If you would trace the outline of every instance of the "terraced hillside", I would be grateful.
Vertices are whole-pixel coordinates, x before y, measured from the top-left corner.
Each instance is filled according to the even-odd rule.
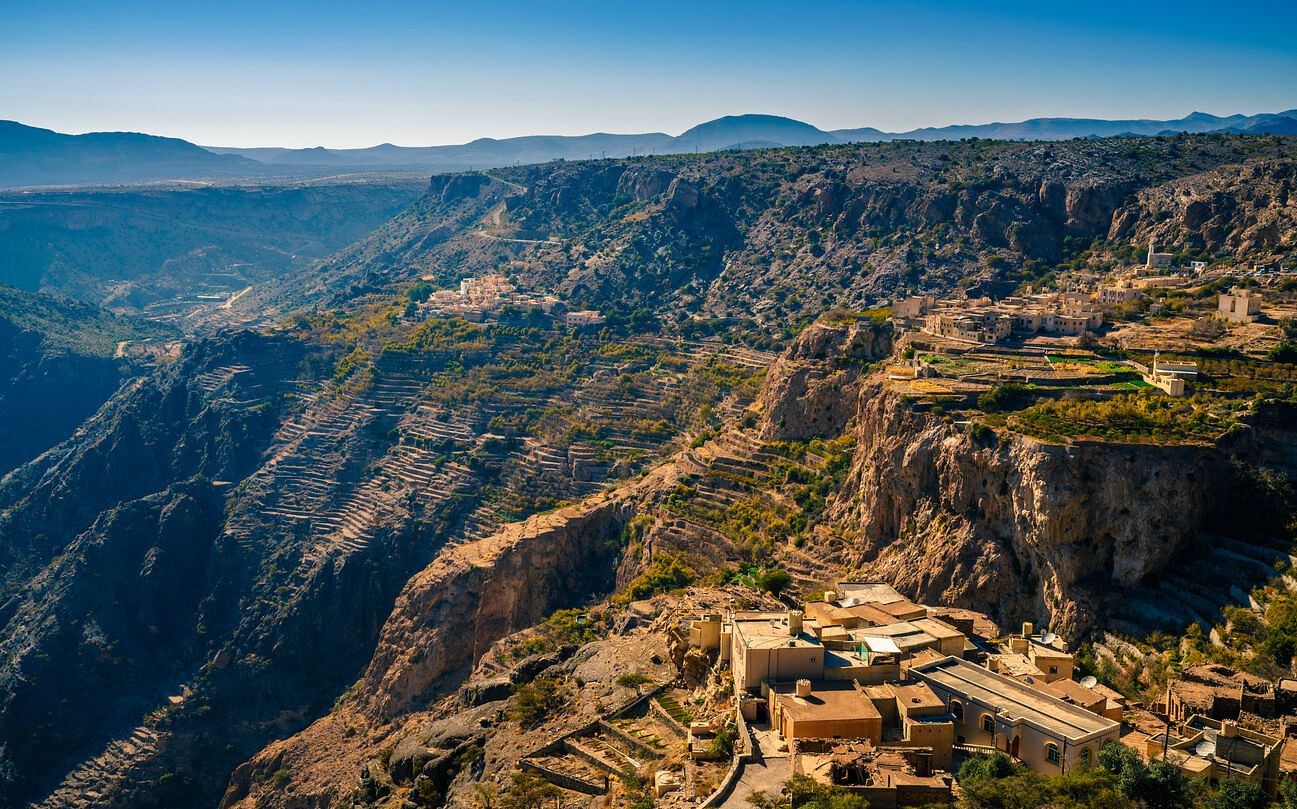
[[[384,320],[357,337],[357,320],[327,317],[292,332],[235,334],[195,344],[177,362],[122,393],[78,437],[7,481],[0,520],[9,604],[3,643],[7,657],[0,723],[17,776],[9,792],[51,807],[81,805],[87,798],[125,805],[175,805],[171,787],[210,803],[237,761],[325,710],[368,659],[393,599],[408,578],[439,555],[494,533],[502,524],[588,497],[629,476],[752,403],[768,355],[715,342],[577,334],[528,326],[436,320],[415,324]],[[145,584],[120,597],[83,576],[82,564],[111,569],[142,565]],[[73,510],[58,508],[69,487],[86,492]],[[111,709],[88,711],[82,701],[107,696]]]

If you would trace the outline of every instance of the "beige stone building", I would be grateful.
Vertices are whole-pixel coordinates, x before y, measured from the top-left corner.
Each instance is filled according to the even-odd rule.
[[[732,642],[731,663],[737,688],[741,691],[757,690],[766,682],[788,682],[800,679],[822,680],[825,666],[824,647],[812,632],[808,632],[802,612],[798,611],[781,612],[738,612],[733,615],[731,635]]]
[[[1256,322],[1261,316],[1261,297],[1259,293],[1246,289],[1232,288],[1229,293],[1223,293],[1219,295],[1218,300],[1217,317],[1231,322],[1244,323]]]
[[[1147,254],[1145,267],[1149,270],[1158,271],[1169,268],[1174,254],[1156,251],[1156,242],[1151,239]]]
[[[817,682],[804,678],[794,682],[778,683],[770,686],[769,697],[770,726],[786,741],[807,738],[866,738],[876,741],[882,740],[883,717],[861,685],[853,681]]]
[[[1190,775],[1203,778],[1214,784],[1226,779],[1241,779],[1261,786],[1271,798],[1276,797],[1281,779],[1281,760],[1284,738],[1239,727],[1233,720],[1216,720],[1200,715],[1193,715],[1167,733],[1156,734],[1148,738],[1144,754],[1149,759],[1165,759]]]
[[[954,720],[958,743],[992,746],[1004,751],[1042,774],[1059,774],[1073,767],[1094,761],[1098,751],[1106,742],[1119,740],[1119,723],[1030,687],[1016,679],[995,673],[959,658],[949,657],[909,669],[913,677],[925,683],[943,700]]]

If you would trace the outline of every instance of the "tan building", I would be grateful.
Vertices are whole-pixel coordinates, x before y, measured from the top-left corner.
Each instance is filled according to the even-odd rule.
[[[582,310],[567,313],[565,316],[565,324],[570,327],[577,328],[595,327],[601,325],[605,322],[604,316],[597,311],[589,310]]]
[[[1219,294],[1218,301],[1217,317],[1233,322],[1244,323],[1254,322],[1261,317],[1261,297],[1259,293],[1246,289],[1232,288],[1229,293]]]
[[[1271,798],[1276,797],[1281,779],[1281,760],[1284,738],[1241,728],[1232,720],[1217,720],[1196,714],[1169,732],[1152,735],[1146,743],[1145,756],[1150,760],[1163,758],[1190,775],[1204,778],[1213,784],[1229,778],[1241,779],[1261,786]]]
[[[809,631],[801,611],[781,612],[738,612],[733,615],[731,663],[737,689],[741,691],[758,690],[764,682],[787,682],[802,679],[823,679],[825,669],[824,648],[813,632]]]
[[[927,296],[919,297],[913,296],[892,303],[892,317],[906,319],[916,319],[923,316],[936,305],[935,297]]]
[[[948,770],[951,766],[955,736],[955,724],[943,701],[927,685],[920,683],[905,684],[889,683],[868,686],[853,682],[816,682],[801,680],[795,683],[771,684],[768,703],[771,727],[788,743],[798,739],[867,739],[875,745],[927,750],[933,767]]]
[[[1119,305],[1145,297],[1141,291],[1125,285],[1100,286],[1096,294],[1097,301],[1102,305]]]
[[[1074,659],[1065,642],[1053,632],[1036,633],[1033,624],[1028,622],[1023,624],[1021,633],[1012,635],[1001,645],[1001,654],[992,656],[988,663],[988,667],[1007,676],[1019,677],[1032,674],[1045,682],[1068,679],[1072,677],[1074,666]]]
[[[958,743],[995,746],[1042,774],[1057,774],[1084,763],[1093,762],[1098,751],[1106,742],[1119,740],[1120,723],[1034,689],[1015,679],[998,674],[958,658],[950,657],[910,669],[912,676],[925,683],[944,701],[954,720]]]
[[[882,716],[861,685],[851,681],[817,682],[804,678],[795,682],[779,683],[770,686],[769,711],[771,727],[786,741],[804,738],[866,738],[879,741],[882,736]]]
[[[948,624],[935,619],[923,618],[911,621],[904,621],[878,626],[862,627],[851,631],[849,635],[851,644],[862,644],[868,647],[872,639],[885,639],[895,644],[903,660],[922,649],[932,649],[943,655],[963,656],[966,638],[963,633]]]
[[[1161,253],[1156,251],[1156,242],[1151,240],[1149,246],[1145,265],[1146,269],[1155,271],[1162,270],[1169,268],[1173,257],[1172,253]]]
[[[1035,689],[1099,715],[1118,722],[1122,722],[1126,703],[1125,698],[1110,689],[1097,685],[1093,688],[1071,679],[1046,682],[1030,676],[1018,678]]]

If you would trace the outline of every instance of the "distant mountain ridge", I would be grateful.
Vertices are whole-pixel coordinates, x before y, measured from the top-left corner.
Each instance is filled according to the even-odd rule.
[[[1070,118],[1037,118],[1019,122],[931,127],[893,133],[869,127],[825,131],[805,122],[781,116],[754,114],[726,116],[697,125],[678,136],[656,133],[621,135],[598,133],[581,136],[528,136],[504,139],[481,138],[467,144],[426,147],[402,147],[388,144],[362,149],[247,149],[207,147],[217,153],[243,156],[273,164],[298,165],[417,167],[485,168],[513,163],[524,164],[559,159],[578,159],[781,146],[806,146],[839,143],[903,140],[955,140],[974,137],[1001,140],[1063,140],[1077,137],[1148,136],[1175,133],[1229,132],[1255,134],[1297,134],[1297,108],[1278,113],[1220,116],[1197,112],[1175,120],[1136,119],[1120,120]]]
[[[11,121],[0,121],[0,186],[16,186],[135,182],[196,177],[239,176],[259,168],[256,162],[237,155],[215,153],[184,140],[137,133],[107,132],[68,135]]]
[[[902,132],[887,132],[870,127],[825,131],[807,123],[782,116],[754,114],[724,116],[695,126],[675,137],[661,132],[634,134],[594,133],[580,136],[534,135],[502,139],[482,138],[460,145],[407,147],[390,144],[354,149],[198,146],[183,140],[131,133],[62,134],[9,121],[0,121],[0,187],[141,182],[174,179],[195,179],[317,176],[342,171],[410,171],[439,173],[565,160],[861,142],[905,140],[935,141],[974,138],[1001,140],[1064,140],[1079,137],[1145,136],[1187,133],[1297,134],[1297,108],[1285,112],[1221,116],[1198,112],[1173,120],[1141,119],[1034,118],[1022,121],[928,127]]]

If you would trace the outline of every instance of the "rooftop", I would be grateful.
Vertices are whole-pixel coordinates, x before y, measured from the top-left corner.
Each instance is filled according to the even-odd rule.
[[[734,614],[733,621],[734,632],[741,637],[745,646],[752,649],[787,647],[818,647],[822,644],[807,631],[815,622],[808,620],[803,625],[803,631],[795,636],[790,633],[787,612],[740,612]]]
[[[881,719],[881,715],[873,703],[854,682],[816,681],[810,697],[798,697],[795,693],[796,683],[783,683],[772,686],[783,708],[794,720],[819,719],[847,720],[854,719]]]
[[[1011,720],[1021,719],[1071,740],[1082,741],[1097,734],[1119,728],[1117,723],[1052,696],[1039,692],[1014,679],[999,675],[955,657],[947,657],[942,660],[911,668],[911,672],[928,682],[965,695],[971,699],[1000,709],[1005,717]]]
[[[840,582],[837,587],[844,599],[854,599],[859,603],[869,603],[884,604],[908,600],[891,586],[882,582]]]

